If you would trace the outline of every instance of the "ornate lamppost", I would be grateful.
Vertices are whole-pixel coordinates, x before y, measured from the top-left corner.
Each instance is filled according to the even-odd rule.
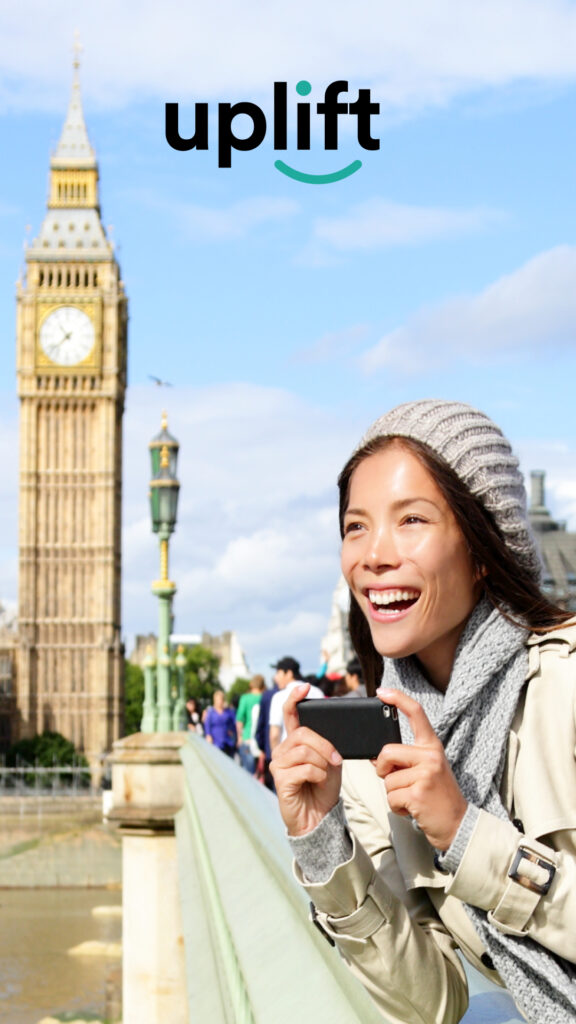
[[[145,698],[141,732],[170,732],[173,727],[173,718],[171,710],[171,669],[169,643],[172,621],[172,599],[176,591],[176,584],[169,579],[168,562],[168,548],[170,535],[175,531],[179,488],[176,472],[179,443],[167,430],[167,414],[163,412],[161,432],[149,443],[152,473],[150,485],[150,503],[153,532],[158,534],[160,545],[160,578],[152,584],[152,591],[159,599],[159,623],[156,665],[156,701],[154,705],[153,682],[153,658],[150,658],[148,675],[145,670]]]

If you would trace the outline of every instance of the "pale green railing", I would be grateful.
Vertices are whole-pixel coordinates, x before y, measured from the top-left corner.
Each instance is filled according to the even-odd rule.
[[[385,1024],[385,1020],[340,958],[310,922],[308,899],[292,875],[291,856],[274,796],[226,756],[194,734],[180,752],[185,769],[184,804],[176,819],[180,887],[190,1024]],[[522,1024],[510,996],[466,965],[470,990],[470,1007],[461,1024]]]
[[[291,873],[291,858],[275,797],[236,764],[197,736],[180,751],[185,770],[185,800],[176,822],[190,1024],[357,1024],[383,1024],[383,1018],[336,952],[310,923],[308,900]]]

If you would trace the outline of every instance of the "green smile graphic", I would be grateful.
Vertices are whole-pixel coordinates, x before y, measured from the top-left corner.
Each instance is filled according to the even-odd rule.
[[[345,167],[335,172],[323,174],[315,174],[305,173],[291,167],[280,160],[276,160],[274,165],[280,172],[298,181],[314,184],[322,184],[336,182],[352,175],[362,167],[362,162],[359,160],[354,161]]]

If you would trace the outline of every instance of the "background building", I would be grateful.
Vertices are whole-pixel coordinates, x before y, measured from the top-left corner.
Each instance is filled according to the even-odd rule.
[[[576,533],[566,531],[565,523],[553,519],[545,504],[545,472],[540,470],[531,472],[531,484],[529,514],[530,521],[542,555],[543,567],[542,589],[551,600],[567,610],[576,612]]]
[[[17,369],[20,416],[19,603],[18,628],[17,709],[10,725],[13,739],[50,729],[59,731],[81,748],[94,766],[122,733],[121,554],[122,423],[126,378],[127,304],[115,254],[101,222],[97,162],[85,127],[76,60],[70,104],[61,137],[50,163],[50,184],[46,215],[37,238],[27,250],[25,275],[17,290]]]
[[[225,631],[220,635],[214,636],[205,631],[201,634],[172,634],[170,640],[173,648],[180,644],[186,647],[201,645],[219,658],[218,677],[223,689],[229,689],[237,678],[250,678],[250,672],[246,662],[245,656],[235,631]],[[130,662],[142,667],[151,648],[155,653],[157,646],[157,638],[155,634],[136,635],[134,648],[129,657]]]
[[[327,632],[322,640],[321,647],[323,654],[327,659],[327,672],[343,674],[347,663],[353,655],[348,628],[349,598],[349,589],[343,576],[341,576],[333,593],[330,616]]]

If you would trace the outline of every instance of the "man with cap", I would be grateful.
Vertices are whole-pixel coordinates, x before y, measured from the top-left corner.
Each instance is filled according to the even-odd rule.
[[[287,656],[280,659],[276,664],[271,666],[276,669],[274,681],[278,688],[278,692],[273,696],[270,707],[269,726],[269,739],[271,751],[284,739],[286,735],[283,718],[283,707],[288,695],[295,687],[304,683],[302,676],[299,662],[292,657]],[[318,687],[311,684],[306,699],[313,698],[324,698],[324,692]]]

